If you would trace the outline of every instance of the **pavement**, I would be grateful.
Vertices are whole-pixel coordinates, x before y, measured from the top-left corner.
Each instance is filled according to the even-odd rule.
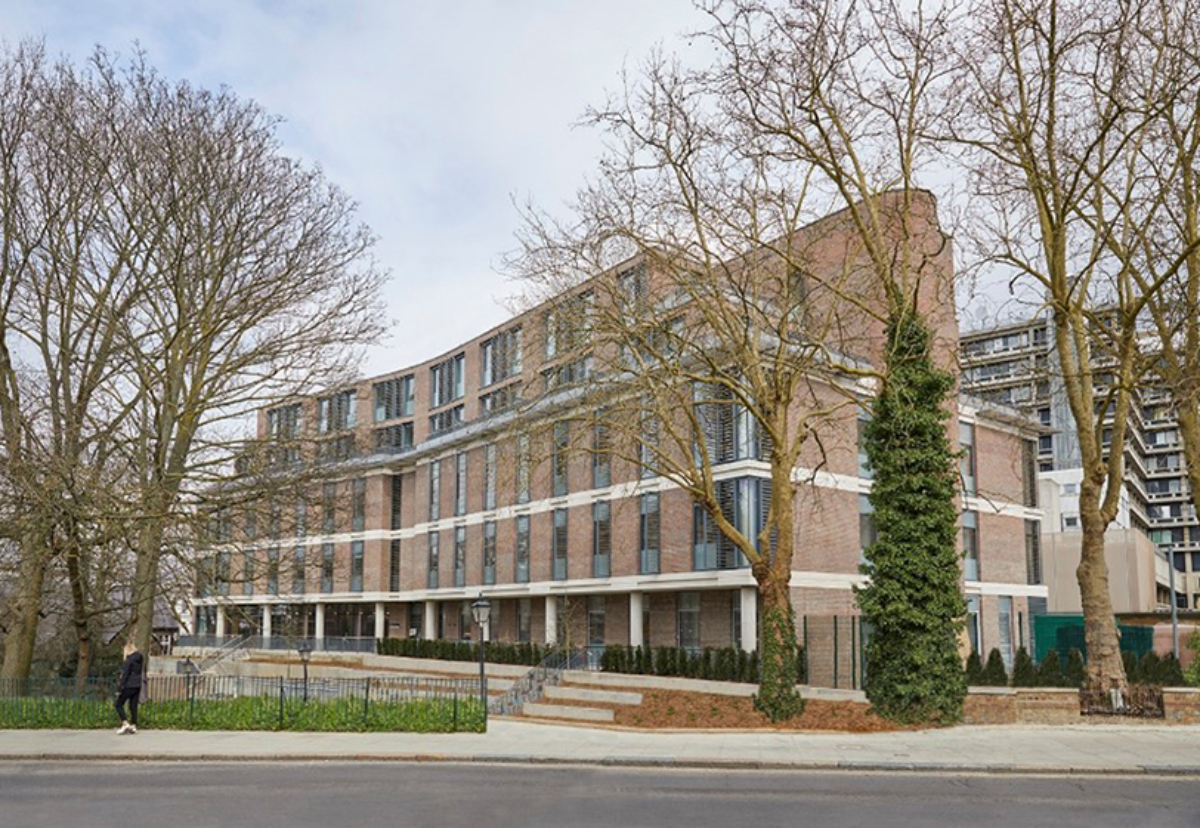
[[[1200,726],[1093,724],[1070,726],[962,726],[944,729],[870,734],[758,731],[664,732],[566,726],[493,718],[486,734],[324,733],[141,730],[136,736],[117,736],[114,731],[20,730],[0,731],[0,762],[40,760],[244,761],[429,761],[709,768],[737,768],[869,771],[884,770],[956,773],[1200,775]]]

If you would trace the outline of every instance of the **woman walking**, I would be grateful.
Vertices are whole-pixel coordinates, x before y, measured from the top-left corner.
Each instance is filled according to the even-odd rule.
[[[117,730],[118,735],[137,733],[137,712],[142,683],[143,656],[137,649],[133,641],[126,643],[123,652],[125,658],[122,665],[115,705],[116,712],[121,721],[121,727]],[[129,702],[130,714],[127,718],[124,707],[126,702]]]

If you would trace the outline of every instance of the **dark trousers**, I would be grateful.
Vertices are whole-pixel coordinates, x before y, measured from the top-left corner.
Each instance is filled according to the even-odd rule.
[[[117,714],[122,722],[127,721],[136,726],[137,722],[137,712],[141,687],[131,688],[121,690],[116,698],[114,706]],[[125,714],[124,707],[127,700],[129,702],[130,714],[127,718]]]

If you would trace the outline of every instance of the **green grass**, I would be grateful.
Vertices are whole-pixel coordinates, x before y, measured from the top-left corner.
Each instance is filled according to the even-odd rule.
[[[362,699],[311,700],[285,699],[282,704],[277,696],[245,696],[236,698],[190,702],[186,700],[161,700],[144,702],[139,707],[139,727],[184,730],[243,730],[349,732],[483,732],[485,728],[482,706],[478,699],[422,699],[399,702],[372,702],[367,706]],[[110,700],[97,698],[70,698],[48,696],[0,699],[0,729],[97,729],[115,727],[118,723]]]

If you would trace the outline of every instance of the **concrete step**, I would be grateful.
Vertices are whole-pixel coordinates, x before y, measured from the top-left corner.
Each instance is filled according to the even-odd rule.
[[[643,700],[642,694],[612,690],[602,690],[577,687],[547,686],[544,691],[546,699],[555,700],[565,700],[624,705],[640,705]]]
[[[523,715],[531,717],[580,721],[603,722],[614,722],[614,714],[612,710],[577,706],[548,704],[544,703],[528,703],[523,706]]]

